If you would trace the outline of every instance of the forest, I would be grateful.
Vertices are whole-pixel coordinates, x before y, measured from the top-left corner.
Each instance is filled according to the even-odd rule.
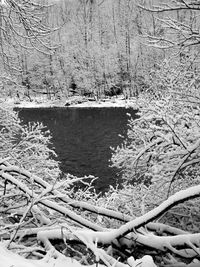
[[[83,266],[104,267],[200,267],[200,262],[200,197],[200,89],[200,64],[200,2],[196,0],[28,0],[0,0],[0,6],[0,103],[0,201],[0,259],[2,267],[76,267]],[[138,118],[129,118],[127,135],[117,147],[112,149],[111,165],[119,170],[124,181],[120,187],[112,187],[104,194],[97,194],[93,185],[93,177],[77,177],[67,173],[62,177],[55,152],[51,147],[51,133],[40,123],[22,124],[13,108],[7,105],[7,99],[13,99],[17,102],[30,101],[66,100],[75,95],[100,101],[105,98],[123,96],[125,100],[134,99],[138,104]],[[81,188],[74,187],[78,183],[84,184]]]
[[[159,68],[159,63],[166,58],[168,53],[166,49],[155,50],[154,46],[143,45],[149,37],[154,36],[151,42],[155,41],[156,36],[163,36],[165,27],[160,21],[163,16],[159,14],[160,20],[152,13],[147,12],[139,7],[136,1],[115,1],[111,0],[101,1],[69,1],[61,0],[46,6],[42,4],[35,11],[36,15],[30,20],[30,13],[33,9],[28,5],[25,10],[18,10],[12,9],[11,14],[16,21],[12,21],[12,17],[4,15],[1,22],[2,26],[1,41],[2,68],[1,87],[5,96],[12,96],[18,93],[23,97],[30,99],[37,95],[46,95],[50,97],[65,98],[75,90],[78,94],[88,96],[92,95],[100,98],[105,95],[112,95],[113,91],[119,93],[123,92],[126,97],[138,96],[139,92],[152,90],[155,73]],[[6,74],[12,72],[12,77]],[[160,38],[160,43],[164,42]]]

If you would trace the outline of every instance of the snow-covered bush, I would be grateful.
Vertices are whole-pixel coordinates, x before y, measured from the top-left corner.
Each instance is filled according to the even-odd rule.
[[[200,96],[199,87],[200,79],[199,68],[199,64],[197,56],[198,53],[186,53],[181,58],[179,54],[175,55],[170,58],[166,58],[161,62],[157,63],[153,69],[149,72],[148,79],[148,87],[145,92],[149,92],[151,98],[155,97],[159,98],[165,96],[165,97],[170,95],[176,98],[181,98],[183,102],[188,103],[199,103]]]
[[[52,156],[56,157],[55,153],[50,147],[51,137],[49,131],[45,130],[45,129],[41,123],[31,123],[27,125],[22,125],[16,113],[11,110],[7,108],[1,107],[0,110],[0,157],[5,158],[9,157],[9,159],[12,164],[16,164],[38,175],[42,175],[43,178],[50,179],[57,179],[60,172],[59,168],[58,161],[54,160]]]
[[[145,105],[140,111],[138,120],[130,118],[129,123],[128,137],[123,141],[122,145],[118,146],[115,150],[112,157],[112,164],[120,170],[125,183],[131,183],[126,186],[126,194],[132,195],[133,205],[136,209],[138,201],[142,207],[139,211],[144,212],[151,209],[159,204],[166,199],[172,194],[188,187],[192,185],[199,184],[199,178],[200,170],[199,166],[200,160],[200,105],[189,105],[182,102],[176,102],[173,98],[169,97],[158,101],[155,100]],[[184,218],[190,218],[192,222],[187,225],[183,225],[184,228],[193,227],[194,232],[196,223],[197,225],[196,209],[200,209],[199,204],[190,204],[179,207],[179,211],[173,211],[181,220],[180,224],[183,224]],[[140,200],[134,201],[137,195]]]

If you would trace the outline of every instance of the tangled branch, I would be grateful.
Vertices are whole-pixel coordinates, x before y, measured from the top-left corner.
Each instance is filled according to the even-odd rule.
[[[66,256],[66,250],[73,250],[73,246],[78,244],[85,247],[85,257],[83,248],[79,254],[79,261],[89,264],[88,249],[93,255],[93,262],[103,262],[105,266],[135,266],[140,263],[143,266],[154,266],[153,257],[156,262],[158,258],[153,256],[152,252],[157,251],[162,257],[166,265],[170,262],[168,254],[173,255],[173,261],[170,266],[176,266],[180,256],[190,262],[197,258],[200,252],[199,245],[199,233],[193,233],[185,232],[180,229],[159,223],[154,221],[168,210],[189,199],[197,198],[200,194],[200,185],[194,186],[176,193],[157,207],[143,215],[139,217],[133,218],[122,213],[103,208],[82,201],[72,200],[68,194],[67,187],[60,186],[55,183],[51,184],[39,177],[17,166],[11,165],[6,159],[2,159],[0,166],[1,190],[1,201],[6,208],[1,210],[1,224],[4,222],[1,231],[1,236],[2,240],[9,240],[9,248],[15,247],[22,243],[24,247],[24,251],[28,251],[33,255],[43,257],[41,253],[43,248],[38,247],[31,251],[26,241],[31,237],[36,236],[32,243],[39,241],[44,245],[45,253],[53,251],[54,257],[58,258]],[[92,214],[98,214],[111,220],[124,221],[118,228],[112,230],[111,223],[109,228],[104,225],[94,221]],[[145,249],[143,255],[140,259],[134,260],[138,256],[136,252],[141,245]],[[13,201],[18,200],[18,206],[9,206]],[[8,222],[5,221],[5,217],[9,218]]]

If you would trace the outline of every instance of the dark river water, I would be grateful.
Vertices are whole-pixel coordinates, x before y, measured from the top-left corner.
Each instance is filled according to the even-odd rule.
[[[25,123],[35,121],[42,122],[50,130],[52,137],[52,141],[54,149],[58,156],[57,158],[60,162],[60,168],[63,172],[72,174],[81,177],[85,175],[93,175],[100,178],[95,181],[95,187],[98,192],[107,190],[110,184],[114,186],[120,181],[120,176],[117,169],[109,167],[112,152],[110,147],[115,147],[120,144],[122,140],[119,135],[126,135],[128,118],[127,113],[129,113],[133,116],[137,113],[133,109],[117,108],[35,108],[18,109],[20,118]]]

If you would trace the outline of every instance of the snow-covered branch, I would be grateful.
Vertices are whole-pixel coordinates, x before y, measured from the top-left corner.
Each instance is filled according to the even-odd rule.
[[[24,202],[27,198],[27,204],[26,213],[22,213],[18,212],[18,216],[21,216],[19,223],[15,223],[12,227],[7,226],[11,234],[10,239],[8,233],[7,236],[2,228],[1,238],[10,240],[9,243],[10,248],[16,239],[21,240],[33,236],[44,245],[45,249],[48,253],[52,253],[58,259],[65,257],[60,249],[55,249],[55,242],[63,243],[67,246],[74,243],[86,246],[94,255],[97,261],[102,260],[106,266],[135,266],[142,262],[144,267],[155,266],[151,257],[144,257],[135,261],[130,252],[127,260],[127,264],[112,256],[112,250],[121,251],[122,255],[126,256],[126,250],[131,251],[137,245],[142,246],[165,253],[172,253],[175,255],[190,259],[194,259],[199,252],[199,233],[193,234],[184,231],[180,229],[153,221],[158,218],[164,213],[180,203],[182,203],[189,199],[195,198],[200,195],[200,185],[194,186],[176,193],[157,207],[141,216],[134,218],[125,214],[104,208],[96,207],[83,201],[74,201],[69,197],[65,196],[56,184],[51,186],[48,182],[26,170],[10,164],[5,160],[1,160],[0,173],[1,181],[7,181],[7,188],[1,192],[17,190],[26,197],[20,199]],[[116,229],[107,228],[103,225],[97,224],[91,221],[92,216],[87,219],[70,210],[69,206],[87,211],[93,214],[98,214],[105,217],[126,222]],[[34,219],[30,217],[34,214],[35,219],[40,221],[40,228],[31,227],[26,228]],[[63,217],[62,223],[53,225],[52,222],[58,214]],[[5,194],[3,200],[9,199],[12,194]],[[40,254],[38,248],[32,251],[34,255]],[[111,250],[107,251],[106,246],[111,246]],[[45,209],[48,209],[49,218]],[[27,252],[30,251],[27,247]],[[123,252],[122,248],[126,249]]]

